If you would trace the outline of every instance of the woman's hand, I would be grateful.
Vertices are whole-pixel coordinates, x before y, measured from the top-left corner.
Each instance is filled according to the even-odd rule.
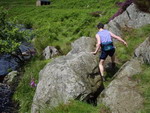
[[[90,52],[94,55],[96,55],[98,53],[96,52]]]
[[[128,45],[126,41],[123,41],[123,43],[127,48],[128,46]]]

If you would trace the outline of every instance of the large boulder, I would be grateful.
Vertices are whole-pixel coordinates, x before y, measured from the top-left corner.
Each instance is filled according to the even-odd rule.
[[[148,38],[141,44],[140,44],[138,48],[136,48],[135,52],[135,56],[141,58],[141,60],[145,62],[146,63],[150,64],[150,37]]]
[[[109,85],[101,94],[98,99],[98,103],[103,103],[107,106],[109,107],[112,112],[113,113],[134,113],[139,110],[142,106],[143,100],[143,98],[138,91],[137,92],[136,85],[139,84],[135,81],[131,80],[131,77],[136,74],[140,73],[142,70],[141,66],[141,62],[139,62],[139,59],[135,58],[133,59],[132,59],[123,65],[121,69],[116,73],[115,78]]]
[[[83,100],[89,102],[94,100],[90,100],[92,97],[92,99],[96,99],[96,95],[97,97],[99,92],[100,94],[100,89],[104,87],[101,86],[101,81],[100,76],[96,71],[98,63],[98,58],[90,53],[93,49],[92,45],[91,47],[91,43],[92,41],[94,45],[94,39],[86,37],[82,37],[73,43],[73,48],[69,54],[68,52],[68,55],[57,58],[51,62],[46,65],[40,72],[40,76],[35,95],[33,100],[32,109],[32,113],[35,113],[43,108],[43,106],[56,106],[60,103],[66,103],[71,99],[76,99]]]
[[[121,32],[121,28],[126,28],[124,27],[133,28],[138,28],[144,25],[150,24],[150,13],[146,13],[141,11],[137,8],[135,4],[132,3],[122,14],[116,17],[112,20],[106,25],[105,26],[106,29],[108,29],[114,33],[120,36],[122,34]]]
[[[72,54],[76,54],[82,52],[89,52],[94,51],[95,41],[93,38],[87,37],[88,38],[84,37],[82,37],[78,40],[74,41],[75,42],[71,44],[72,48],[72,49],[68,54],[68,55]]]

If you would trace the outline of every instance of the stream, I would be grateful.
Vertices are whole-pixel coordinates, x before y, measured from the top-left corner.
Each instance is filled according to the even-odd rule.
[[[18,103],[13,101],[12,98],[15,91],[19,83],[20,78],[22,75],[22,67],[35,55],[36,51],[32,44],[27,42],[22,42],[18,49],[10,54],[0,54],[0,113],[18,113]],[[20,31],[24,31],[25,30],[29,31],[29,35],[32,31],[32,29],[27,29],[23,26],[25,25],[19,25]],[[29,39],[33,39],[33,35],[30,36],[32,37],[28,37]]]

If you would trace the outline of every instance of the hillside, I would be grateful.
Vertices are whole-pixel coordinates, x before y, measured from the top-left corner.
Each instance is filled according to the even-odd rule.
[[[114,0],[109,0],[106,2],[100,0],[94,1],[96,0],[82,1],[84,0],[65,1],[53,0],[50,6],[46,6],[38,7],[35,6],[35,2],[34,0],[30,1],[21,1],[17,2],[10,0],[6,6],[6,2],[0,2],[3,6],[7,7],[9,14],[9,16],[11,19],[15,17],[16,23],[25,24],[26,27],[33,28],[36,36],[35,42],[34,43],[39,53],[48,45],[52,45],[56,46],[62,50],[65,55],[69,50],[68,46],[69,46],[70,42],[82,36],[89,36],[93,37],[95,34],[96,30],[95,25],[100,21],[104,23],[107,23],[110,17],[116,12],[118,8],[115,4]],[[95,17],[90,14],[97,11],[101,12],[100,13],[101,17]],[[112,9],[113,10],[108,10],[108,9]]]
[[[108,23],[110,18],[116,13],[119,8],[116,4],[117,2],[121,2],[125,0],[121,0],[88,0],[51,0],[51,5],[47,6],[35,7],[35,0],[8,0],[6,1],[0,1],[0,6],[3,6],[8,12],[8,18],[13,21],[17,24],[23,24],[27,28],[33,29],[33,33],[35,38],[32,42],[37,50],[37,56],[32,59],[29,63],[25,65],[24,70],[23,76],[16,91],[14,95],[14,100],[19,102],[19,113],[26,113],[24,112],[30,113],[32,101],[35,92],[35,88],[31,88],[29,85],[32,76],[35,78],[36,83],[38,83],[39,73],[42,68],[49,62],[52,60],[44,60],[41,55],[44,48],[48,46],[48,45],[57,47],[61,51],[63,55],[67,54],[71,48],[70,44],[81,36],[94,37],[97,30],[96,26],[98,22],[103,22],[104,24]],[[128,42],[129,46],[128,48],[123,47],[120,44],[116,45],[118,49],[117,50],[117,58],[118,62],[117,67],[120,68],[123,63],[124,63],[132,57],[134,49],[149,36],[149,25],[136,29],[125,29],[127,28],[122,29],[123,32],[122,37]],[[100,105],[100,108],[96,107],[80,102],[74,101],[68,105],[61,105],[57,108],[52,111],[46,109],[44,110],[48,113],[52,112],[55,113],[98,113],[101,107],[101,112],[109,112],[108,107],[107,109],[104,105]],[[144,94],[147,99],[150,92],[145,91],[149,88],[147,83],[144,81],[148,81],[149,66],[144,66],[144,72],[139,75],[143,75],[144,78],[138,77],[136,75],[135,79],[142,79],[142,82],[139,87],[141,88],[144,83]],[[110,80],[104,84],[108,85],[111,79],[111,72],[107,72],[108,78],[106,79]],[[146,100],[146,111],[147,105],[149,108],[149,104]],[[77,107],[78,111],[75,110]],[[89,107],[90,109],[86,109]]]

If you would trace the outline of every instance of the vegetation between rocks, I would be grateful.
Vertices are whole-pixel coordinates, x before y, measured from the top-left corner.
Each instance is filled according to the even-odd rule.
[[[96,106],[90,106],[92,105],[79,101],[75,100],[71,100],[68,104],[62,104],[55,108],[50,109],[48,108],[43,108],[45,109],[40,112],[43,113],[111,113],[109,109],[110,108],[108,108],[103,105],[102,104],[95,107]]]
[[[147,64],[143,65],[143,71],[142,72],[138,74],[133,76],[133,80],[135,80],[139,83],[138,86],[137,86],[141,94],[144,98],[144,102],[143,105],[144,105],[142,109],[138,111],[140,112],[137,113],[149,113],[150,111],[150,82],[149,84],[150,78],[150,65],[145,65]]]

